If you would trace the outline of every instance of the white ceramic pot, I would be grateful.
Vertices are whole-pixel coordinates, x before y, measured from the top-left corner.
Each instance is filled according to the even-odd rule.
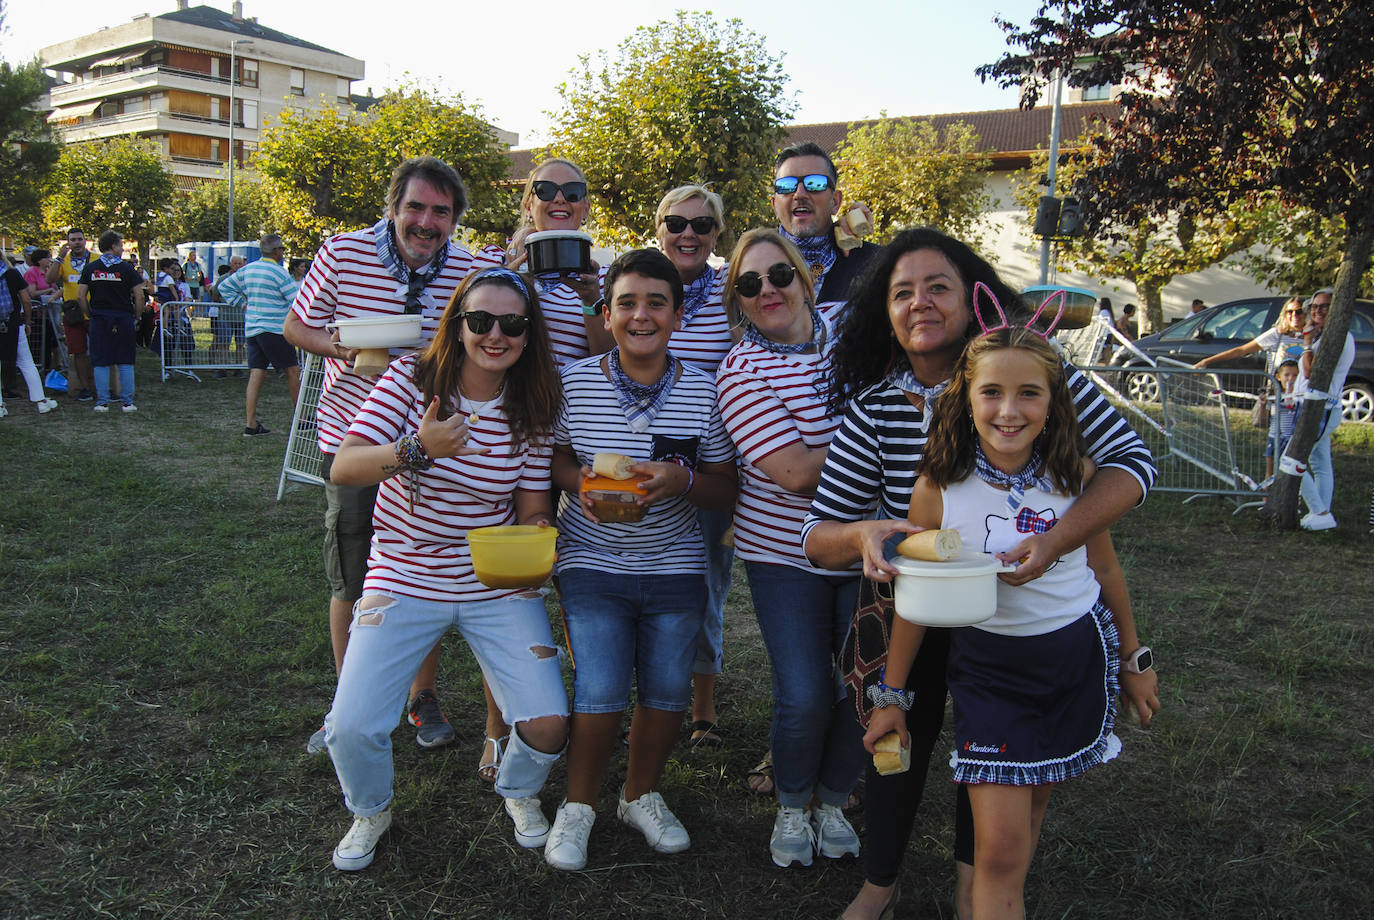
[[[381,348],[418,346],[421,342],[422,316],[418,314],[398,314],[383,316],[337,320],[325,326],[328,332],[338,331],[340,344],[348,348]]]
[[[997,604],[997,573],[1014,571],[1015,567],[1003,563],[991,554],[966,553],[956,558],[943,562],[930,562],[899,557],[889,560],[899,573],[896,577],[894,595],[896,613],[907,621],[921,625],[943,627],[972,625],[988,619],[995,613]]]

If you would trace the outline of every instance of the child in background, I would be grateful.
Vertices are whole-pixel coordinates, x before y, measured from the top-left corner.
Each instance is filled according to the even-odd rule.
[[[1299,374],[1299,369],[1296,359],[1286,359],[1281,362],[1275,372],[1275,376],[1280,385],[1281,395],[1277,397],[1269,441],[1266,447],[1267,479],[1273,479],[1275,456],[1282,456],[1292,437],[1301,406],[1301,402],[1294,390]]]
[[[967,785],[973,812],[975,847],[973,886],[974,916],[980,919],[1024,917],[1024,883],[1053,786],[1117,756],[1121,744],[1113,733],[1118,678],[1143,724],[1160,708],[1149,649],[1139,644],[1122,573],[1105,530],[1058,560],[1041,577],[1020,587],[998,582],[997,612],[982,624],[953,630],[947,676],[955,714],[954,782]],[[910,506],[909,521],[924,528],[956,528],[968,551],[998,553],[1016,546],[1028,529],[1053,527],[1093,475],[1096,466],[1084,455],[1063,364],[1039,332],[1004,324],[969,344],[939,405]],[[864,740],[870,752],[878,739],[895,730],[907,745],[905,712],[912,694],[903,688],[926,629],[897,617],[893,624],[886,669],[873,693],[875,705]]]

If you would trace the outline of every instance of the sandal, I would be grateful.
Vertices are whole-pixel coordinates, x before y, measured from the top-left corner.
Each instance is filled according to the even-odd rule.
[[[775,789],[771,751],[769,751],[759,763],[746,774],[746,786],[753,793],[759,795],[772,795]]]
[[[721,748],[724,744],[723,733],[714,721],[706,720],[694,720],[689,727],[691,732],[690,745],[691,749],[702,748]]]
[[[480,778],[491,783],[495,783],[503,753],[503,747],[509,736],[503,736],[498,738],[488,737],[484,739],[482,753],[477,772]],[[492,756],[490,760],[487,759],[488,744],[492,750]]]

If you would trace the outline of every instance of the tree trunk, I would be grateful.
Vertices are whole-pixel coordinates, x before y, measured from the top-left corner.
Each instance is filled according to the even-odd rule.
[[[1359,220],[1360,228],[1356,231],[1354,222],[1347,214],[1348,235],[1332,298],[1331,308],[1320,340],[1332,343],[1318,350],[1310,379],[1310,390],[1325,392],[1329,386],[1353,313],[1358,287],[1374,243],[1374,219]],[[1275,480],[1269,492],[1264,514],[1279,530],[1297,529],[1300,476],[1290,475],[1276,469]],[[1326,404],[1320,400],[1305,400],[1286,454],[1299,459],[1305,466],[1325,416]]]
[[[1139,331],[1140,337],[1162,330],[1165,324],[1162,312],[1162,290],[1164,285],[1156,280],[1137,280],[1135,285],[1138,297],[1143,307],[1142,315],[1143,323]]]

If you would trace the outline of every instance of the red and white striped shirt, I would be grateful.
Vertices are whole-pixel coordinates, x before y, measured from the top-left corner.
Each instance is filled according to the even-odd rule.
[[[746,340],[736,344],[721,364],[717,376],[718,401],[724,423],[740,454],[740,490],[734,518],[736,555],[747,561],[789,565],[820,573],[829,571],[811,566],[801,547],[801,526],[812,500],[812,495],[788,491],[774,481],[756,464],[778,451],[799,442],[810,449],[826,449],[841,420],[830,413],[823,393],[833,344],[833,326],[828,329],[822,353],[776,354]],[[825,316],[827,304],[820,307],[824,322],[830,323]]]
[[[292,304],[292,312],[305,326],[321,329],[334,320],[403,314],[407,286],[395,278],[378,259],[374,231],[370,228],[332,237],[319,250]],[[322,391],[317,405],[318,443],[322,453],[333,455],[377,378],[355,374],[344,360],[326,356]],[[474,270],[496,264],[450,242],[448,262],[424,290],[422,298],[422,342],[427,344],[433,337],[452,292]],[[390,350],[394,358],[413,349],[397,348]]]
[[[705,303],[683,327],[673,332],[669,342],[669,349],[675,357],[713,376],[733,344],[729,322],[723,306],[722,295],[727,267],[713,269],[708,266],[706,270],[712,272],[714,277]]]
[[[500,405],[484,409],[469,429],[469,445],[488,448],[489,453],[440,459],[424,472],[405,471],[381,482],[374,510],[374,531],[364,588],[434,601],[474,602],[504,597],[522,589],[489,589],[476,581],[466,536],[469,529],[516,523],[515,490],[539,492],[550,489],[551,442],[544,441],[513,452],[510,428]],[[425,410],[423,394],[412,378],[416,357],[411,354],[395,360],[377,382],[347,432],[374,444],[388,444],[417,431]],[[412,513],[410,506],[411,480],[417,475],[419,486]]]

